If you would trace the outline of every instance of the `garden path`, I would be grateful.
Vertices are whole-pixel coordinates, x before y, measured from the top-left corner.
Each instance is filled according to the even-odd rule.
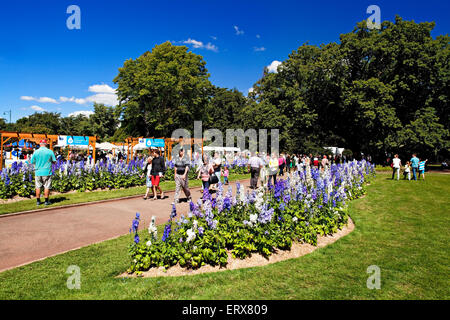
[[[156,224],[165,223],[169,218],[172,206],[174,191],[166,191],[165,199],[151,200],[143,200],[142,196],[118,200],[110,200],[92,204],[86,204],[63,208],[55,208],[37,212],[0,217],[0,272],[9,269],[23,265],[55,255],[124,235],[129,233],[132,220],[138,211],[141,215],[141,223],[139,229],[148,228],[152,216],[156,216]],[[184,215],[188,212],[189,204],[185,200],[183,192],[181,192],[180,202],[177,206],[177,212]],[[193,200],[197,201],[202,195],[201,188],[191,188]],[[242,180],[244,186],[249,187],[249,180]],[[235,182],[230,182],[235,193]]]

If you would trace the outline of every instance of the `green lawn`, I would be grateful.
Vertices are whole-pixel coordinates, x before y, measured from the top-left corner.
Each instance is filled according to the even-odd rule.
[[[333,244],[305,256],[262,267],[174,278],[120,279],[114,277],[128,268],[127,245],[132,241],[131,235],[87,247],[25,266],[0,273],[0,299],[450,299],[449,227],[450,213],[449,193],[450,189],[450,175],[430,173],[425,181],[391,181],[388,174],[380,174],[368,188],[368,195],[350,203],[350,214],[357,227],[352,233]],[[66,270],[69,265],[78,265],[81,269],[81,290],[69,290],[66,286],[67,277]],[[365,286],[369,275],[366,271],[370,265],[377,265],[381,271],[381,290],[370,290]]]
[[[53,196],[50,194],[50,200],[52,204],[47,207],[53,207],[90,202],[139,195],[144,195],[146,191],[145,185],[140,187],[135,187],[124,189],[103,191],[83,192],[66,193]],[[19,212],[44,208],[43,204],[37,208],[36,201],[34,198],[30,200],[24,200],[0,205],[0,214]],[[163,191],[175,190],[175,181],[165,181],[160,183],[160,185]],[[250,174],[230,174],[229,179],[231,181],[241,180],[250,178]],[[192,180],[188,182],[190,187],[201,187],[201,180]],[[43,199],[41,195],[41,202]]]

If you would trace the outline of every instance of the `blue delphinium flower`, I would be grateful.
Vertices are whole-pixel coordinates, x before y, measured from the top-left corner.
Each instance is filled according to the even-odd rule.
[[[164,243],[167,240],[170,234],[171,230],[171,224],[169,223],[167,224],[166,224],[163,235],[162,240]]]
[[[138,234],[136,234],[134,238],[134,241],[137,245],[139,243],[140,239]]]
[[[177,214],[175,204],[173,204],[172,207],[171,215],[170,216],[170,220],[171,220],[176,217]]]
[[[231,201],[229,197],[225,197],[225,199],[223,201],[223,210],[230,210],[232,205]]]

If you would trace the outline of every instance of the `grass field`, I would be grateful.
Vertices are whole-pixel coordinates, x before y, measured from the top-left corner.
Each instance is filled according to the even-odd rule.
[[[127,246],[132,240],[130,235],[73,251],[22,267],[0,273],[0,299],[450,299],[449,227],[450,217],[450,205],[448,195],[450,191],[450,175],[429,173],[426,181],[391,181],[389,174],[379,174],[369,187],[366,197],[350,202],[350,215],[357,226],[351,234],[324,248],[319,249],[308,255],[266,266],[208,274],[173,278],[122,279],[115,277],[126,270],[128,266]],[[67,290],[66,282],[69,275],[65,273],[69,265],[78,265],[81,270],[81,290]],[[377,265],[381,271],[381,289],[368,290],[366,283],[368,278],[367,267]]]
[[[54,196],[50,195],[51,204],[47,207],[53,207],[90,202],[102,200],[107,200],[124,197],[139,195],[144,195],[146,190],[145,185],[140,187],[135,187],[124,189],[103,191],[83,192],[74,192],[55,195]],[[23,200],[0,205],[0,214],[19,212],[44,208],[43,204],[37,208],[35,198],[28,200]],[[162,190],[165,191],[175,190],[175,181],[165,181],[160,183]],[[229,181],[241,180],[250,178],[250,174],[230,174]],[[201,186],[201,180],[192,180],[188,182],[191,188]],[[43,197],[41,195],[41,201],[43,201]]]

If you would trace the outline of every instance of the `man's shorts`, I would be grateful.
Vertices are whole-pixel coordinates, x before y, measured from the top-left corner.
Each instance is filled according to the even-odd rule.
[[[36,189],[40,189],[43,187],[46,189],[51,189],[52,176],[35,176],[35,185]]]
[[[158,175],[152,175],[151,178],[151,182],[153,185],[154,186],[159,186],[160,178],[160,176]]]

